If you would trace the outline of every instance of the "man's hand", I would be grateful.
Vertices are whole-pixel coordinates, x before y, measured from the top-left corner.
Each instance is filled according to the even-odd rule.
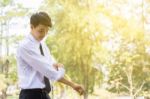
[[[79,84],[75,84],[72,86],[74,90],[75,90],[81,95],[83,95],[85,93],[85,89],[80,85]]]
[[[83,95],[85,93],[85,89],[80,85],[71,81],[66,79],[67,78],[62,77],[62,78],[58,80],[58,81],[67,85],[71,87],[75,90],[81,95]]]
[[[57,70],[59,69],[57,68],[64,67],[64,65],[60,63],[55,63],[57,64],[53,64],[54,68]]]

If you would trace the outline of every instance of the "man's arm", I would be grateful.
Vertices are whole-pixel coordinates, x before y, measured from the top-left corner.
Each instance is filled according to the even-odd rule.
[[[71,87],[75,90],[81,95],[83,95],[85,91],[83,87],[80,85],[71,81],[66,79],[67,78],[62,77],[62,78],[57,81],[60,82]]]
[[[29,66],[33,67],[32,68],[48,78],[54,81],[56,81],[64,76],[65,72],[65,70],[61,67],[60,66],[59,70],[57,70],[53,67],[53,63],[52,65],[50,61],[49,63],[49,60],[48,60],[43,56],[37,52],[34,48],[29,48],[25,46],[20,46],[17,51],[17,55],[18,59],[21,59],[28,64],[30,64]]]
[[[71,87],[75,90],[81,95],[85,93],[85,92],[84,88],[80,85],[71,81],[72,80],[69,80],[64,77],[61,78],[57,81],[60,82]],[[53,64],[53,65],[56,69],[57,71],[60,67],[64,67],[63,64],[57,63],[58,64]]]

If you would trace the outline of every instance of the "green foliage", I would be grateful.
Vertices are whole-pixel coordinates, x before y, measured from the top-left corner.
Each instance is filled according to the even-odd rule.
[[[1,0],[0,2],[0,6],[6,6],[12,2],[12,0]]]
[[[109,85],[109,90],[113,92],[123,93],[122,92],[139,95],[146,91],[150,92],[149,91],[150,87],[149,82],[150,82],[149,77],[150,66],[149,65],[149,55],[147,51],[150,43],[148,39],[146,39],[150,36],[146,34],[144,27],[144,23],[146,20],[143,13],[140,14],[136,12],[137,8],[143,10],[144,3],[140,2],[141,3],[131,2],[132,6],[128,6],[130,2],[127,0],[122,1],[118,0],[112,1],[102,1],[105,3],[99,3],[95,0],[83,0],[79,1],[75,0],[70,0],[68,1],[64,0],[58,1],[60,0],[47,0],[42,10],[46,10],[52,18],[53,22],[52,35],[50,35],[47,41],[52,54],[55,56],[58,61],[64,63],[67,72],[70,77],[74,80],[78,82],[83,84],[88,92],[92,89],[97,81],[100,82],[106,76],[108,76],[108,81],[106,81]],[[126,17],[123,7],[127,7],[130,9],[128,13],[130,17]],[[107,71],[104,71],[100,68],[104,68],[109,71],[109,75],[103,75]],[[94,67],[99,68],[99,69],[92,68]],[[94,72],[98,70],[100,72]]]
[[[52,53],[58,61],[59,62],[64,63],[67,74],[72,78],[72,80],[77,82],[83,84],[86,89],[87,94],[88,93],[92,93],[94,89],[93,89],[96,83],[100,83],[100,82],[103,78],[101,71],[98,71],[98,70],[94,68],[93,59],[95,50],[94,50],[96,46],[98,46],[99,39],[103,37],[103,36],[96,35],[98,30],[99,32],[101,28],[99,28],[95,25],[99,23],[95,20],[91,20],[97,17],[90,15],[92,14],[96,14],[94,10],[90,12],[88,11],[90,10],[87,6],[83,6],[79,5],[79,2],[77,2],[70,0],[69,2],[61,1],[60,2],[56,1],[47,1],[47,3],[49,7],[53,19],[53,15],[54,17],[54,23],[56,24],[53,24],[54,28],[53,30],[54,34],[49,36],[47,42]],[[52,8],[53,9],[58,11],[53,12]],[[60,6],[60,9],[58,9],[57,8],[57,6]]]

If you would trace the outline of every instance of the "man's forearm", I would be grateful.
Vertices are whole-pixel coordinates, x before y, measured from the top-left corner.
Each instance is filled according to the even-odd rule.
[[[80,85],[71,81],[72,80],[69,80],[64,77],[61,78],[57,81],[60,82],[71,87],[75,90],[81,95],[85,93],[85,92],[84,88]],[[54,67],[58,70],[59,70],[59,67],[63,67],[63,65],[55,64],[54,63]]]
[[[73,86],[76,84],[71,81],[66,79],[66,78],[63,77],[57,81],[67,85],[71,87],[75,87]]]

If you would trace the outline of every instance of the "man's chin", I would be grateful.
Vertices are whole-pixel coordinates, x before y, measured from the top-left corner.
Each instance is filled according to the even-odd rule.
[[[43,35],[41,38],[40,36],[40,40],[43,40],[44,39]]]

